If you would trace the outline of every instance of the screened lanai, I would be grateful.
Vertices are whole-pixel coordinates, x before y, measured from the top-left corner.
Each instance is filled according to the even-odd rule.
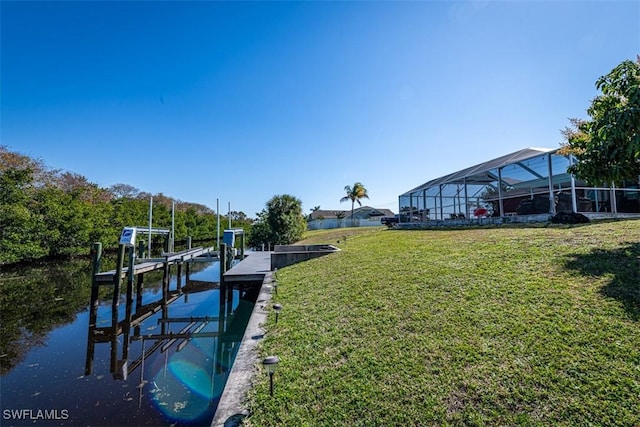
[[[567,173],[567,169],[575,159],[571,156],[558,155],[558,149],[538,148],[526,148],[427,182],[399,196],[400,222],[419,222],[439,220],[545,214],[554,214],[558,212],[601,213],[640,213],[640,198],[638,181],[622,188],[608,187],[590,187]]]

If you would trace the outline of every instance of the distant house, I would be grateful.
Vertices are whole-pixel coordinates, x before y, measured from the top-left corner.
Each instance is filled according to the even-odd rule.
[[[308,221],[328,219],[338,219],[338,215],[341,215],[341,217],[344,217],[344,211],[334,210],[321,210],[319,209],[312,212],[308,217]]]
[[[379,209],[368,206],[363,206],[353,210],[353,219],[378,219],[384,216],[393,216],[395,215],[391,210],[387,209]],[[345,218],[350,219],[351,217],[351,209],[344,212],[346,213]]]
[[[317,210],[312,212],[308,217],[308,229],[331,228],[338,228],[354,226],[374,226],[381,225],[380,218],[385,217],[392,217],[395,215],[391,210],[375,208],[368,206],[363,206],[353,210],[353,221],[351,217],[351,210]]]
[[[363,206],[353,210],[353,219],[366,219],[379,218],[385,216],[392,216],[396,215],[389,209],[379,209],[368,206]],[[347,210],[317,210],[312,212],[309,216],[309,220],[326,219],[351,219],[351,209]]]

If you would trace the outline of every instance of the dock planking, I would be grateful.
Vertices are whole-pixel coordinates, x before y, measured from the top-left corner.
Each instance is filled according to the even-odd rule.
[[[251,282],[258,281],[261,283],[267,273],[270,272],[271,260],[271,256],[272,252],[268,251],[247,252],[244,259],[227,271],[223,276],[225,281],[232,282]]]
[[[183,262],[193,259],[206,254],[208,255],[213,252],[213,247],[206,248],[198,247],[160,258],[134,265],[134,275],[142,274],[161,269],[167,263],[171,264]],[[116,269],[104,272],[98,273],[95,276],[95,281],[104,284],[114,283],[116,276]],[[123,267],[122,269],[121,278],[124,279],[128,273],[128,267]]]

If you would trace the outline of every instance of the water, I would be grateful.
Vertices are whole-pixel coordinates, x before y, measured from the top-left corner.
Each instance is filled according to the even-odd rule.
[[[135,310],[137,298],[134,294],[133,311],[139,313],[150,307],[157,307],[157,311],[134,327],[125,327],[115,335],[111,326],[111,287],[102,286],[94,333],[90,334],[88,305],[90,288],[90,266],[86,263],[81,267],[75,267],[77,274],[66,273],[74,279],[64,282],[65,275],[45,268],[17,278],[4,274],[0,277],[2,312],[2,329],[1,425],[125,426],[210,425],[260,287],[248,285],[227,285],[221,288],[213,282],[219,278],[219,264],[194,264],[189,280],[198,284],[196,293],[177,292],[177,280],[173,276],[169,287],[177,296],[168,304],[162,305],[161,276],[145,275],[145,290],[141,296],[141,307]],[[205,335],[189,340],[161,340],[154,336],[179,332],[189,325],[189,331]],[[126,302],[123,296],[119,308],[119,321],[125,318]],[[39,272],[43,274],[35,284],[28,280]],[[183,290],[189,289],[182,277]]]

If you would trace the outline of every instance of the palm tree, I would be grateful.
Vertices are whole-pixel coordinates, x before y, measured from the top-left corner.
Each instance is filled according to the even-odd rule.
[[[308,220],[310,221],[313,220],[313,213],[321,209],[319,205],[312,208],[310,208],[310,210],[312,213],[308,216]],[[317,218],[320,219],[322,218]]]
[[[364,198],[368,199],[367,189],[360,182],[356,182],[352,187],[348,185],[344,188],[346,196],[341,198],[340,202],[351,200],[352,204],[351,213],[351,222],[353,226],[353,219],[354,205],[357,201],[360,207],[362,205],[360,199]]]

